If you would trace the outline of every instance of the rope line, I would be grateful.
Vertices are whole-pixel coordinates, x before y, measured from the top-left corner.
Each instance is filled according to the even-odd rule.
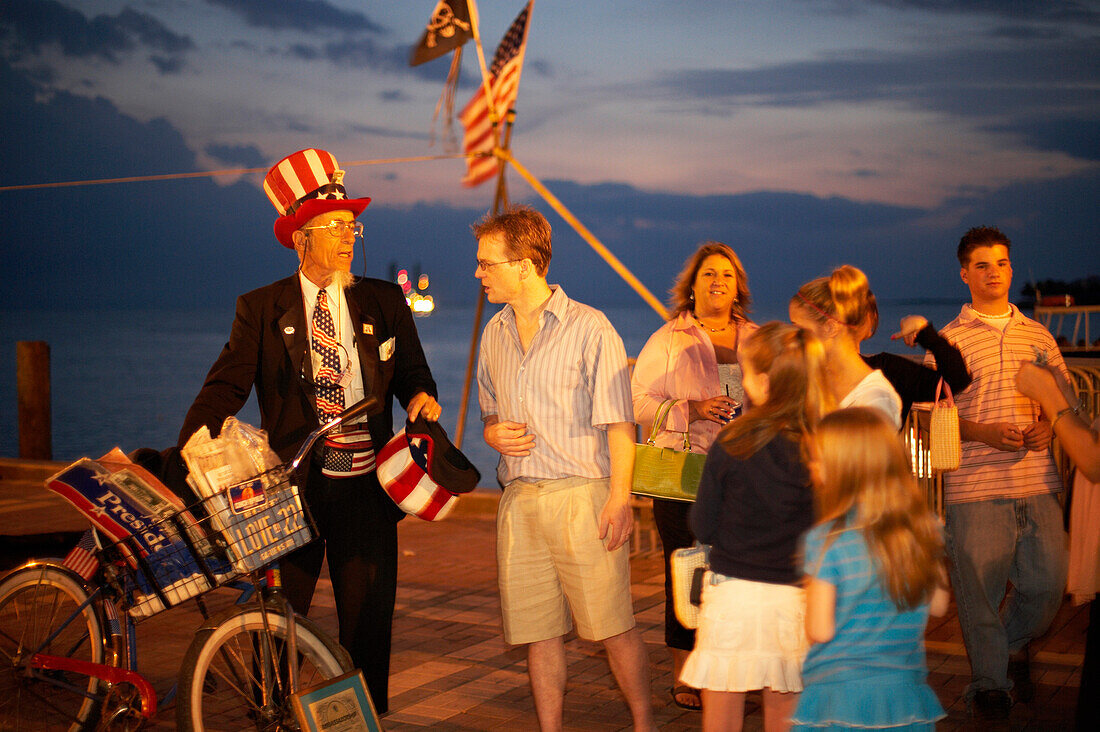
[[[56,188],[125,183],[201,178],[258,173],[266,173],[269,167],[260,168],[244,168],[184,173],[138,176],[46,183],[0,186],[0,192],[9,191]],[[341,163],[345,167],[431,161],[449,159],[458,159],[491,156],[492,152],[478,152],[474,153],[463,153],[354,161]]]

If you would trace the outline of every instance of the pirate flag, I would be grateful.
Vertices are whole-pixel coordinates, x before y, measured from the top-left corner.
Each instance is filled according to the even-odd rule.
[[[420,41],[413,49],[410,58],[410,65],[415,66],[439,57],[453,50],[454,54],[448,76],[433,115],[430,144],[435,144],[435,127],[442,109],[444,115],[443,127],[444,147],[449,151],[458,150],[457,142],[453,129],[454,96],[459,77],[463,44],[474,35],[467,0],[438,0]]]
[[[416,66],[439,57],[462,46],[465,42],[473,37],[469,10],[466,0],[438,0],[420,41],[413,49],[410,58],[410,66]]]

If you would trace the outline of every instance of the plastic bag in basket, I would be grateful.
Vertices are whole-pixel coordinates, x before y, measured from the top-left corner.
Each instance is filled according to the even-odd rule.
[[[244,573],[256,570],[312,539],[297,489],[278,468],[280,461],[268,444],[266,432],[229,416],[224,422],[218,437],[212,437],[205,425],[195,432],[181,451],[190,472],[189,480],[200,494],[212,527],[224,536],[235,571]]]

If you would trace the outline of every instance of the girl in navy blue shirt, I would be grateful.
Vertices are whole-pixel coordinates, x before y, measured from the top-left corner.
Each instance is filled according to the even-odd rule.
[[[762,688],[766,730],[784,729],[801,687],[800,667],[807,646],[804,631],[804,592],[797,554],[801,534],[813,524],[813,500],[809,477],[801,456],[801,443],[830,405],[824,381],[824,348],[811,332],[786,323],[772,322],[763,326],[746,340],[742,350],[743,387],[750,406],[743,415],[726,426],[709,452],[690,523],[697,540],[712,545],[695,646],[681,673],[680,682],[702,689],[704,730],[739,730],[743,722],[745,692]]]

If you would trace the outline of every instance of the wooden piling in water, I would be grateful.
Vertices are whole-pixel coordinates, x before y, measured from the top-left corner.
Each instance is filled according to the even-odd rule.
[[[42,341],[17,341],[16,351],[19,457],[25,459],[52,460],[51,396],[50,379],[50,354],[49,343]]]

